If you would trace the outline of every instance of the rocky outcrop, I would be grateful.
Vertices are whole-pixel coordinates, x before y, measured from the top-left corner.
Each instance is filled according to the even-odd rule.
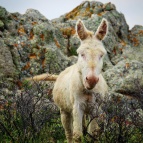
[[[70,12],[67,13],[58,18],[51,21],[45,18],[41,13],[36,10],[31,9],[27,10],[24,15],[17,13],[11,13],[7,12],[5,8],[1,7],[0,8],[0,75],[2,77],[20,77],[29,76],[45,72],[54,73],[59,73],[67,67],[73,64],[77,60],[76,53],[76,49],[78,48],[80,41],[76,38],[75,25],[78,18],[82,19],[88,29],[89,29],[95,32],[103,17],[107,19],[109,23],[109,31],[105,40],[103,41],[108,54],[107,55],[104,64],[103,72],[109,86],[109,89],[116,93],[123,94],[128,94],[132,95],[136,89],[135,83],[133,82],[137,80],[141,87],[143,86],[143,77],[142,73],[143,67],[142,63],[143,61],[142,54],[143,56],[143,26],[136,25],[130,31],[123,14],[118,12],[114,4],[110,3],[102,4],[104,3],[93,1],[85,1]]]
[[[17,72],[16,74],[16,69],[14,63],[13,57],[11,53],[11,51],[10,51],[8,46],[4,44],[4,41],[0,39],[0,77],[5,77],[5,76],[9,77],[13,77],[16,76]]]
[[[104,75],[109,86],[109,89],[115,92],[120,93],[131,94],[137,92],[138,86],[142,87],[143,89],[143,73],[142,75],[143,67],[143,63],[140,62],[135,60],[131,60],[127,59],[129,60],[123,60],[121,61],[116,65],[112,68],[107,70],[104,74]]]
[[[109,24],[109,31],[107,36],[105,40],[103,41],[106,49],[108,53],[105,59],[103,71],[104,71],[104,76],[106,79],[109,86],[109,90],[115,93],[127,95],[134,95],[135,91],[138,91],[137,86],[143,87],[142,60],[143,50],[142,41],[143,43],[143,37],[142,26],[136,26],[132,28],[134,29],[129,30],[128,24],[126,22],[125,18],[123,14],[118,12],[116,9],[115,5],[109,2],[109,3],[104,4],[100,2],[92,1],[85,1],[70,12],[62,16],[58,19],[55,19],[52,21],[56,27],[61,27],[61,24],[65,29],[68,27],[73,27],[73,25],[75,25],[76,20],[80,18],[81,19],[83,20],[87,28],[93,31],[97,31],[96,30],[102,19],[102,18],[106,18],[108,20]],[[78,43],[77,40],[73,40],[74,35],[70,34],[68,42],[69,49],[73,49],[73,47],[78,47]],[[138,86],[134,83],[137,82]]]
[[[120,61],[118,60],[122,53],[122,51],[127,43],[128,43],[128,36],[129,28],[127,24],[123,14],[119,13],[116,9],[116,7],[112,4],[111,3],[103,4],[101,2],[91,1],[92,2],[87,1],[78,6],[70,12],[59,18],[52,21],[56,27],[62,28],[62,31],[67,31],[65,32],[63,33],[65,38],[68,39],[66,44],[69,50],[74,51],[79,45],[79,43],[75,40],[73,40],[73,38],[74,30],[71,30],[71,32],[68,31],[69,29],[73,29],[75,25],[77,19],[79,19],[79,18],[83,20],[87,28],[95,32],[100,23],[102,19],[102,18],[106,18],[109,22],[109,31],[107,36],[105,40],[104,41],[105,46],[108,52],[108,57],[106,61],[109,61],[104,65],[106,65],[104,70],[106,70],[108,67],[109,65],[109,68],[116,64],[116,63]]]
[[[15,70],[21,76],[28,76],[36,74],[39,74],[43,72],[58,73],[62,71],[66,67],[72,64],[72,60],[68,58],[67,57],[64,53],[66,52],[65,45],[65,40],[64,40],[62,32],[58,28],[54,27],[52,23],[36,10],[28,9],[24,15],[22,15],[18,13],[8,13],[4,8],[0,7],[0,19],[1,17],[0,25],[1,33],[0,31],[1,41],[1,48],[0,46],[1,52],[0,61],[4,61],[1,64],[0,68],[1,72],[8,76],[10,75],[6,72],[8,72],[13,75]]]

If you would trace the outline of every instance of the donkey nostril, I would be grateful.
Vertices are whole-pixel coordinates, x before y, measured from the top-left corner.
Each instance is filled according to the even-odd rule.
[[[87,82],[88,81],[88,77],[86,77]]]
[[[93,85],[97,84],[97,83],[99,80],[99,78],[95,77],[88,77],[87,75],[86,80],[86,82],[90,84],[94,84]]]
[[[99,79],[98,77],[96,82],[100,81],[99,80]]]

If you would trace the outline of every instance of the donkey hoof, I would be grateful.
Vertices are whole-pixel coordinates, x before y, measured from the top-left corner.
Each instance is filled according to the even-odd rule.
[[[79,132],[75,132],[74,134],[73,132],[73,137],[74,143],[81,143],[82,131],[81,133]]]

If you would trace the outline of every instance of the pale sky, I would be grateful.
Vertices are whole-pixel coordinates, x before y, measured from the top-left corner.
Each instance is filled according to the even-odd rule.
[[[41,13],[47,18],[50,20],[58,17],[70,11],[84,1],[82,0],[0,0],[0,6],[2,6],[6,8],[8,12],[18,12],[22,14],[24,14],[26,10],[30,8],[37,9]],[[117,10],[122,13],[123,13],[129,26],[130,26],[130,30],[134,25],[143,25],[143,0],[98,0],[103,3],[111,2],[116,5]]]

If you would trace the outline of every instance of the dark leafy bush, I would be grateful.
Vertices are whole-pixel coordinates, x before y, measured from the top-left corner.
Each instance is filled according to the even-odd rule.
[[[4,99],[0,99],[0,142],[15,142],[19,143],[32,142],[37,143],[42,142],[46,142],[50,143],[62,140],[65,138],[63,129],[60,120],[59,111],[56,106],[53,102],[51,96],[51,90],[52,84],[50,83],[46,84],[33,82],[32,84],[26,83],[26,81],[23,85],[22,89],[19,89],[16,85],[14,86],[12,91],[7,90],[10,88],[6,85],[4,81],[1,85],[1,93],[0,97]]]
[[[100,128],[100,129],[101,130],[97,131],[97,135],[98,136],[94,137],[88,133],[88,124],[84,130],[84,136],[86,136],[84,139],[86,143],[91,142],[97,141],[99,143],[142,143],[143,141],[143,116],[142,101],[141,99],[139,100],[135,98],[123,96],[123,95],[115,93],[112,93],[107,95],[106,102],[102,100],[102,102],[100,99],[100,104],[98,103],[97,102],[98,106],[102,106],[102,113],[100,112],[96,112],[99,113],[95,117]],[[143,92],[139,93],[142,94]],[[99,109],[98,107],[97,110]]]
[[[65,142],[64,130],[61,124],[59,110],[53,102],[52,97],[52,93],[53,83],[49,82],[48,83],[44,82],[37,83],[37,82],[28,83],[26,82],[23,83],[19,82],[17,87],[17,84],[9,84],[3,80],[1,80],[0,89],[0,142],[12,143],[61,143]],[[108,93],[106,100],[102,100],[98,94],[96,100],[96,105],[92,105],[96,108],[97,114],[92,118],[94,119],[95,117],[100,128],[97,132],[95,129],[96,136],[92,136],[88,131],[88,126],[91,121],[87,121],[83,129],[84,134],[83,139],[83,143],[91,143],[95,142],[100,143],[143,143],[143,90],[139,85],[137,92],[133,93],[134,98],[125,96],[121,94],[113,93]]]

